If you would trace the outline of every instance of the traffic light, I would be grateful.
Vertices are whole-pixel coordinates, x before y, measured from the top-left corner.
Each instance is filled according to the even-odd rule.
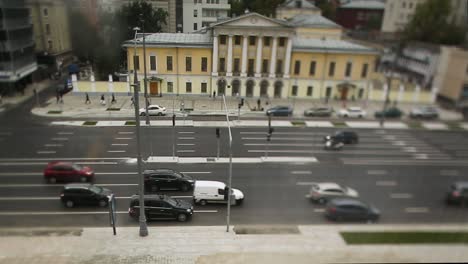
[[[220,138],[220,128],[216,128],[216,134],[217,138]]]
[[[175,120],[176,116],[177,115],[173,114],[172,119],[172,126],[175,127]]]

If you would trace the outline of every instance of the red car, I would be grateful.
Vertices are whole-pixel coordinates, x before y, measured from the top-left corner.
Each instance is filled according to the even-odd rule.
[[[94,172],[91,168],[82,166],[76,164],[65,162],[50,162],[44,171],[44,178],[50,183],[54,183],[58,181],[67,182],[77,182],[75,181],[84,182],[89,182],[93,180],[94,176]]]

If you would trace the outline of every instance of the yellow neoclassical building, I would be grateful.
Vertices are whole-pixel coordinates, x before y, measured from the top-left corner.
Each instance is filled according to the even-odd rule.
[[[369,94],[369,87],[372,80],[379,75],[375,71],[379,55],[377,50],[347,41],[342,38],[342,27],[320,15],[315,8],[312,13],[297,14],[290,18],[282,19],[274,19],[255,13],[247,13],[241,16],[215,23],[195,33],[165,33],[147,34],[145,38],[148,88],[150,95],[175,94],[211,95],[215,92],[218,95],[250,97],[290,98],[292,97],[318,99],[324,98],[349,99],[365,99]],[[127,51],[128,71],[132,73],[136,66],[139,80],[143,80],[143,40],[141,36],[136,41],[128,40],[123,45]]]

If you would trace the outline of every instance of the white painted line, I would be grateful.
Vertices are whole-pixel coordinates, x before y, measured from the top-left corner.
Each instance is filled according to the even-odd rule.
[[[83,162],[75,162],[75,164],[84,165],[115,165],[119,163],[117,162],[90,162],[92,161],[88,162],[87,161]]]
[[[377,181],[376,184],[376,186],[397,186],[397,182],[395,181]]]
[[[110,150],[106,152],[110,153],[123,153],[127,151],[124,150]]]
[[[193,196],[171,196],[172,198],[185,199],[189,198],[193,198]]]
[[[137,172],[97,172],[94,174],[99,175],[135,175],[139,173]]]
[[[43,173],[41,172],[2,172],[1,171],[0,176],[28,176],[43,175]]]
[[[283,157],[279,156],[273,157],[269,156],[271,157],[261,157],[262,162],[270,162],[281,163],[288,162],[286,163],[295,162],[318,162],[318,160],[314,157]]]
[[[0,162],[4,162],[13,161],[15,162],[20,161],[54,161],[58,159],[62,160],[63,161],[74,161],[93,160],[122,160],[131,159],[128,157],[120,157],[112,158],[108,157],[98,158],[87,158],[83,157],[85,158],[0,158]]]
[[[187,172],[185,171],[180,173],[191,174],[210,174],[213,173],[209,171],[205,172],[201,171],[189,171]]]
[[[57,141],[65,141],[70,140],[68,138],[60,137],[58,138],[53,138],[50,140]]]
[[[195,210],[192,212],[197,213],[216,213],[219,211],[217,210]]]
[[[391,193],[390,196],[390,198],[395,199],[409,199],[413,198],[413,195],[408,193]]]
[[[49,163],[45,162],[26,162],[28,163],[20,162],[2,162],[4,163],[0,163],[0,166],[29,166],[42,165],[46,165]]]
[[[59,197],[0,197],[0,201],[19,201],[36,200],[58,200],[61,198]]]
[[[196,132],[190,131],[180,131],[177,133],[182,134],[193,134]]]
[[[429,208],[425,207],[408,207],[410,208],[405,208],[405,212],[408,213],[427,213],[429,212]]]
[[[43,146],[48,147],[63,147],[63,144],[46,144]]]
[[[130,132],[120,131],[122,132],[118,132],[118,134],[122,134],[125,135],[130,134],[134,134],[134,132]]]
[[[242,145],[247,146],[263,146],[267,145],[272,147],[275,146],[294,147],[314,147],[323,146],[323,144],[308,144],[304,143],[300,144],[300,143],[295,144],[283,143],[245,143]]]
[[[301,175],[307,174],[309,175],[313,173],[310,171],[291,171],[291,174],[295,174],[296,175],[300,174]]]
[[[193,146],[196,144],[190,143],[184,143],[186,144],[182,143],[180,144],[176,144],[179,146]]]
[[[316,208],[312,210],[316,213],[324,213],[325,212],[325,208]]]
[[[178,153],[193,153],[196,151],[194,150],[177,150]]]
[[[372,175],[383,175],[387,174],[387,171],[385,170],[369,170],[368,169],[367,174]]]
[[[105,214],[109,215],[109,211],[90,211],[86,212],[86,211],[81,212],[73,211],[60,211],[56,212],[52,211],[50,212],[46,211],[40,212],[41,211],[37,211],[35,212],[0,212],[0,216],[16,216],[37,215],[86,215]],[[116,211],[117,214],[128,214],[128,211]]]
[[[413,157],[416,159],[428,159],[428,155],[424,153],[416,153],[418,154],[414,154]]]
[[[128,146],[128,144],[110,144],[113,146]]]
[[[459,175],[459,171],[455,170],[441,170],[440,173],[442,176],[457,176]]]
[[[122,137],[117,137],[119,138],[115,138],[115,140],[130,140],[133,138],[129,138],[125,137],[126,138]]]
[[[271,140],[276,140],[293,141],[317,141],[321,139],[313,138],[302,138],[284,137],[278,137],[272,136]],[[266,139],[266,137],[243,137],[240,139],[245,140],[261,140],[265,141]]]
[[[297,182],[296,185],[301,186],[308,186],[316,184],[316,182]]]
[[[54,154],[57,152],[55,151],[38,151],[35,153],[40,154]]]
[[[195,139],[195,137],[178,137],[179,140],[191,140]]]
[[[61,135],[72,135],[75,133],[73,132],[59,132],[56,134]]]

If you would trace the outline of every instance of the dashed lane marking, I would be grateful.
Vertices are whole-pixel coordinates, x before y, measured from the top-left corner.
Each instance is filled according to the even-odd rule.
[[[48,147],[63,147],[63,144],[46,144],[43,146]]]
[[[68,141],[69,139],[70,138],[60,137],[54,137],[56,138],[52,138],[51,140],[56,141]]]
[[[376,184],[376,186],[386,186],[390,187],[397,186],[397,182],[395,181],[377,181]]]
[[[309,175],[313,173],[310,171],[291,171],[291,174],[300,175]]]
[[[190,143],[181,143],[176,145],[180,146],[193,146],[196,144]]]
[[[119,138],[115,138],[115,140],[130,140],[133,138],[123,137],[117,137]]]
[[[395,199],[409,199],[413,198],[413,195],[408,193],[391,193],[390,196],[390,198]]]
[[[445,176],[457,176],[459,175],[459,171],[457,170],[441,170],[440,173],[440,175]]]
[[[427,213],[429,212],[429,208],[425,207],[408,207],[407,209],[406,207],[404,211],[407,213]]]
[[[193,153],[196,151],[194,150],[177,150],[178,153]]]
[[[308,186],[316,184],[316,182],[297,182],[296,185],[303,186]]]
[[[106,152],[111,153],[123,153],[127,151],[123,150],[109,150]]]
[[[196,138],[194,137],[178,137],[179,140],[193,140]]]
[[[385,170],[369,170],[368,169],[367,174],[372,175],[383,175],[387,174],[387,171]]]
[[[117,143],[111,144],[113,146],[127,146],[130,144],[124,144],[126,143],[121,144]]]
[[[54,154],[57,152],[55,151],[38,151],[35,153],[40,154]]]
[[[325,212],[325,208],[316,208],[312,210],[316,213],[324,213]]]
[[[43,215],[108,215],[110,211],[84,211],[80,212],[72,211],[60,211],[56,212],[52,211],[48,212],[47,211],[39,212],[41,211],[37,211],[35,212],[0,212],[0,216],[21,216],[34,215],[38,216]],[[194,213],[216,213],[219,211],[217,210],[194,210]],[[116,211],[116,214],[128,214],[128,211]]]
[[[56,134],[61,135],[72,135],[75,133],[73,132],[59,132]]]
[[[196,132],[190,131],[180,131],[177,133],[182,134],[193,134]]]
[[[117,133],[123,135],[134,134],[134,132],[130,132],[122,131]]]

